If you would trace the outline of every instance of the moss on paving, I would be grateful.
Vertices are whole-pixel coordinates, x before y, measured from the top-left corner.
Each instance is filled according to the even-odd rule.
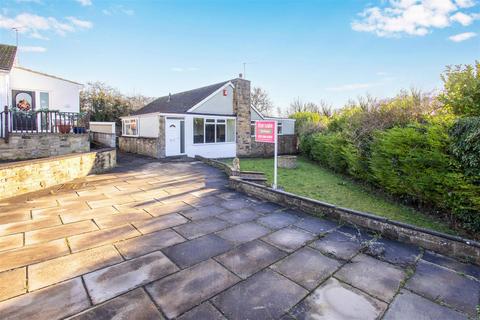
[[[394,220],[434,230],[451,234],[456,234],[447,224],[412,208],[395,202],[373,192],[364,186],[324,168],[306,159],[299,157],[297,169],[278,169],[278,185],[285,191],[330,203],[339,206],[372,213],[381,216]],[[255,171],[260,171],[265,173],[270,184],[273,179],[273,159],[241,159],[240,164],[242,170]]]

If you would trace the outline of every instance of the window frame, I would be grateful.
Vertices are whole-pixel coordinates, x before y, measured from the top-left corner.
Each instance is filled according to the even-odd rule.
[[[230,117],[218,117],[200,116],[196,116],[192,118],[192,139],[193,145],[213,145],[232,144],[236,144],[236,118]],[[203,119],[204,138],[203,142],[193,142],[194,138],[194,123],[197,118]],[[214,125],[214,142],[206,142],[206,125]],[[217,125],[221,125],[225,126],[225,141],[217,142]],[[228,120],[234,120],[233,125],[234,125],[233,136],[233,141],[228,141]]]
[[[122,136],[133,137],[138,137],[139,135],[139,118],[129,118],[127,119],[122,119]],[[126,131],[127,122],[129,122],[129,126],[133,120],[136,124],[136,134],[127,134]]]
[[[277,124],[277,135],[283,135],[283,122],[277,120],[276,122]]]
[[[39,109],[50,109],[51,101],[51,92],[47,91],[39,91]],[[42,107],[41,102],[42,104],[42,94],[47,94],[48,98],[48,103],[47,107]]]

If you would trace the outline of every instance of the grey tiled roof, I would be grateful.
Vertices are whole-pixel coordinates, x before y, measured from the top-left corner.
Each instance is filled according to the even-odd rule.
[[[137,115],[157,112],[164,113],[186,113],[191,108],[204,99],[229,82],[230,80],[223,82],[187,91],[174,94],[171,95],[169,100],[169,96],[160,97],[137,111],[132,114]]]
[[[0,70],[3,70],[10,71],[12,67],[14,62],[17,49],[17,47],[8,45],[0,44]]]

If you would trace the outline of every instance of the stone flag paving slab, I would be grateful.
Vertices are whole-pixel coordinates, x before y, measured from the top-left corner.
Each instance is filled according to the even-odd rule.
[[[233,247],[231,243],[223,239],[216,235],[208,235],[181,243],[164,249],[163,252],[173,261],[182,268],[188,267],[200,262],[221,254],[229,250]]]
[[[236,320],[243,319],[277,319],[287,312],[290,308],[297,304],[302,298],[308,294],[308,291],[272,270],[265,270],[232,287],[219,295],[212,300],[215,305],[230,319]]]
[[[122,263],[93,272],[83,276],[90,296],[94,304],[98,304],[115,296],[135,288],[143,284],[159,279],[179,270],[162,252],[155,252]]]
[[[141,289],[136,289],[136,290],[129,292],[91,309],[68,319],[73,320],[88,320],[111,319],[122,319],[149,320],[154,319],[163,320],[164,318],[145,292]]]
[[[305,319],[420,319],[476,319],[480,292],[480,267],[469,264],[393,240],[375,239],[363,229],[327,220],[245,195],[228,189],[228,178],[221,171],[198,162],[165,162],[134,155],[119,154],[117,168],[106,174],[91,175],[56,188],[50,193],[35,194],[12,200],[0,201],[0,319],[123,319],[179,319],[183,320],[268,319],[294,320]]]
[[[310,248],[306,247],[297,251],[291,255],[273,265],[271,268],[306,288],[310,290],[314,289],[322,282],[333,274],[341,265],[339,261],[326,257],[319,252]]]
[[[292,252],[306,244],[308,242],[314,239],[315,236],[307,232],[296,229],[290,228],[286,228],[277,231],[261,239],[283,250],[288,252]]]
[[[57,258],[29,266],[28,270],[29,286],[30,290],[35,290],[65,280],[111,265],[122,262],[123,259],[113,246],[108,245],[101,247],[87,250]]]
[[[349,260],[359,252],[362,247],[360,243],[356,239],[349,235],[334,231],[314,242],[310,246],[318,250],[327,255],[329,255],[339,259],[345,260]]]
[[[406,290],[401,290],[401,291],[390,306],[383,319],[386,320],[409,320],[413,319],[426,320],[436,320],[440,319],[459,320],[468,320],[467,316],[448,308],[435,303],[420,296]]]
[[[399,288],[402,281],[405,279],[406,275],[402,269],[381,261],[375,259],[363,254],[359,254],[348,263],[341,268],[335,275],[335,277],[351,285],[364,291],[377,298],[389,303]]]
[[[208,218],[200,220],[194,222],[177,227],[174,228],[174,230],[186,238],[192,239],[211,233],[224,229],[230,225],[223,220],[215,218]]]
[[[374,320],[379,319],[387,307],[387,304],[369,296],[356,289],[333,278],[331,278],[322,285],[291,311],[291,313],[297,320],[308,320],[312,319],[319,320]]]
[[[232,227],[226,229],[217,233],[219,236],[237,245],[246,242],[254,240],[263,236],[271,232],[271,230],[256,223],[250,222],[239,224]]]
[[[229,212],[223,213],[217,217],[221,219],[234,224],[237,224],[251,221],[261,217],[258,213],[254,212],[251,208],[245,208],[243,209],[237,210]]]
[[[240,279],[216,262],[212,260],[208,260],[192,267],[181,271],[147,286],[147,290],[155,301],[169,318],[175,317],[228,288],[240,280]]]
[[[239,276],[244,279],[250,276],[260,270],[281,259],[286,256],[286,253],[272,246],[261,241],[254,241],[242,245],[222,255],[215,258],[220,263]]]
[[[130,259],[177,244],[187,240],[171,229],[167,229],[123,241],[115,245],[116,247],[125,258]]]
[[[278,229],[286,227],[296,222],[299,218],[294,215],[284,212],[279,212],[277,213],[273,213],[259,219],[257,221],[271,229]]]
[[[367,249],[366,253],[384,261],[404,267],[407,267],[413,265],[421,253],[421,249],[417,246],[412,245],[388,239],[378,239],[371,244]]]
[[[36,319],[47,320],[58,319],[72,315],[81,311],[89,307],[90,303],[86,292],[80,278],[76,278],[38,291],[2,302],[0,302],[0,313],[2,320]]]
[[[435,301],[441,302],[458,310],[465,312],[474,317],[478,311],[476,309],[479,304],[480,294],[480,282],[470,279],[455,272],[427,262],[421,261],[417,265],[416,271],[406,284],[406,288],[412,291]]]
[[[2,301],[22,294],[27,291],[26,274],[26,268],[25,267],[7,271],[0,273],[0,301]]]
[[[226,320],[226,318],[211,304],[207,302],[206,302],[186,313],[182,316],[177,319],[181,320]]]

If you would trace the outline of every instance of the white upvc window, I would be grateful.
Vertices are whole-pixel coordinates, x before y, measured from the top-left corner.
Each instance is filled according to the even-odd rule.
[[[122,128],[122,134],[125,136],[138,136],[138,119],[136,118],[133,118],[129,119],[123,119],[122,121],[123,123]]]
[[[223,118],[193,117],[193,144],[209,144],[230,143],[235,142],[236,123],[235,119]]]
[[[50,103],[50,96],[49,92],[41,92],[39,93],[40,103],[40,108],[43,109],[49,109]]]
[[[256,121],[253,121],[252,119],[250,128],[251,134],[251,136],[253,137],[255,136],[255,132],[256,128],[255,130],[256,125]]]

